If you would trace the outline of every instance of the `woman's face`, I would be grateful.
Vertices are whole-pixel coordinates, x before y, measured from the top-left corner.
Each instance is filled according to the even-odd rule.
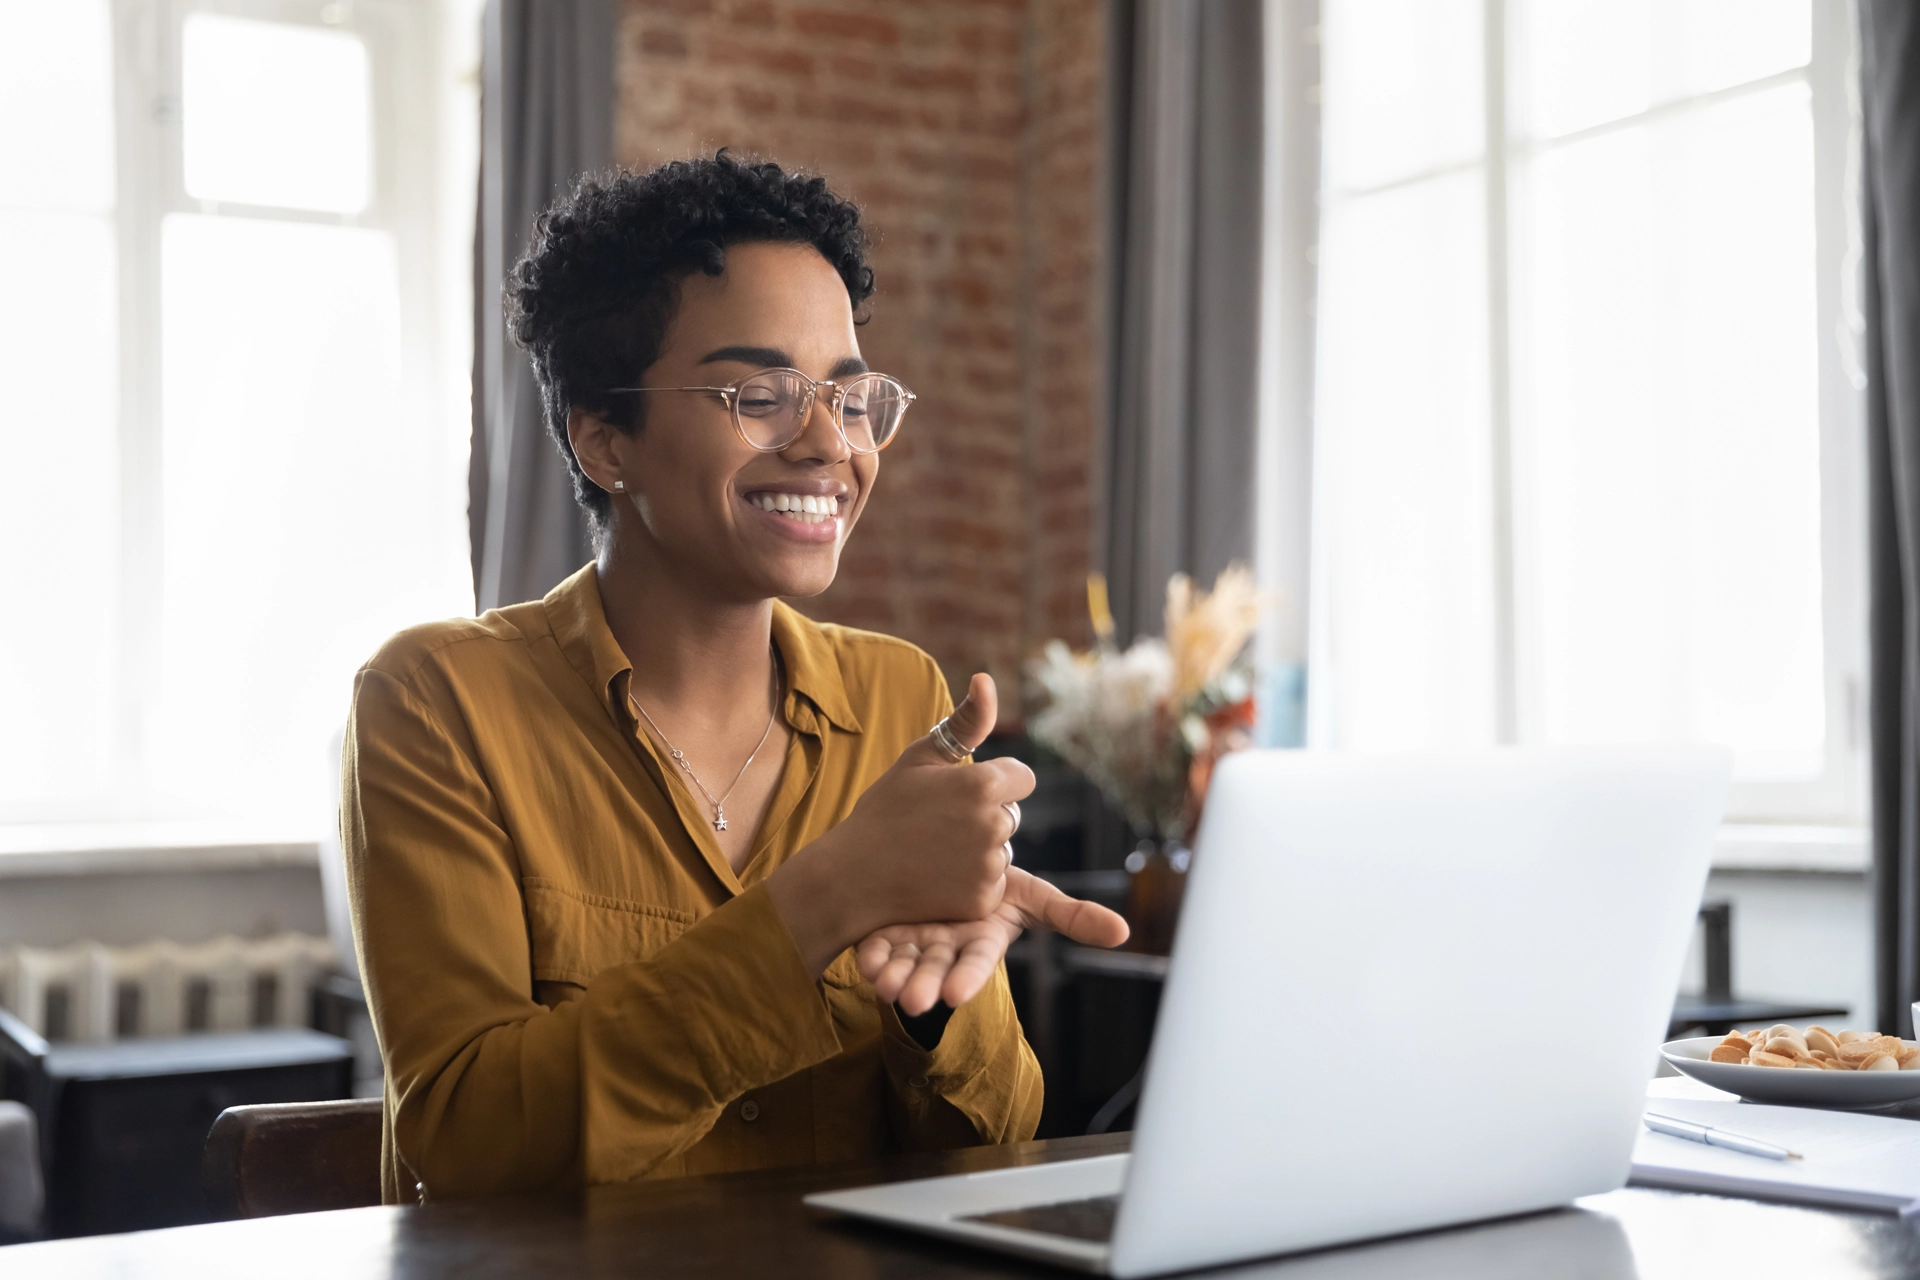
[[[758,452],[742,439],[721,397],[697,392],[647,392],[643,427],[630,434],[605,429],[583,433],[576,414],[574,443],[591,477],[610,490],[617,479],[626,487],[612,494],[614,551],[631,538],[651,541],[663,562],[722,598],[742,601],[819,594],[833,581],[843,543],[857,522],[878,472],[878,455],[852,453],[833,420],[829,394],[819,394],[801,434],[781,452]],[[833,267],[809,245],[750,243],[729,248],[724,274],[687,277],[659,358],[640,379],[648,387],[724,386],[765,367],[791,367],[818,381],[842,378],[864,371],[846,287]],[[766,509],[769,505],[799,507],[797,498],[830,504],[825,518]],[[605,466],[588,456],[605,451]]]

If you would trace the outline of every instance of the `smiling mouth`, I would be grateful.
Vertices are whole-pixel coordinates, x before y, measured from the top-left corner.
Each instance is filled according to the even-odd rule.
[[[835,518],[839,515],[840,500],[830,496],[819,496],[761,492],[746,495],[745,501],[762,509],[804,524],[818,524]]]

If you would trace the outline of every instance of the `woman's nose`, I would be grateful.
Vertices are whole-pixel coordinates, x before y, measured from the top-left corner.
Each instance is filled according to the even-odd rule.
[[[837,463],[846,460],[851,454],[850,446],[834,418],[831,397],[826,394],[816,394],[800,433],[781,453],[786,460],[802,463]]]

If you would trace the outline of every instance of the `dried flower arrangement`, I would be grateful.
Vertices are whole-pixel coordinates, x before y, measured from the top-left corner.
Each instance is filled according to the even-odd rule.
[[[1224,753],[1250,744],[1254,717],[1253,674],[1245,652],[1264,605],[1249,568],[1234,563],[1220,573],[1211,591],[1196,592],[1186,574],[1168,581],[1164,638],[1141,638],[1122,652],[1114,646],[1104,580],[1095,574],[1089,578],[1089,605],[1098,642],[1094,649],[1075,654],[1057,640],[1028,669],[1043,709],[1028,724],[1032,737],[1081,771],[1118,805],[1139,833],[1166,842],[1181,842],[1195,829],[1214,762]]]

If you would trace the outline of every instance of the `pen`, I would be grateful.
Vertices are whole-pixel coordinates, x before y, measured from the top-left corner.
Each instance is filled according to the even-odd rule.
[[[1671,1136],[1774,1160],[1802,1159],[1800,1153],[1778,1146],[1715,1128],[1647,1112],[1642,1119],[1650,1130]]]

